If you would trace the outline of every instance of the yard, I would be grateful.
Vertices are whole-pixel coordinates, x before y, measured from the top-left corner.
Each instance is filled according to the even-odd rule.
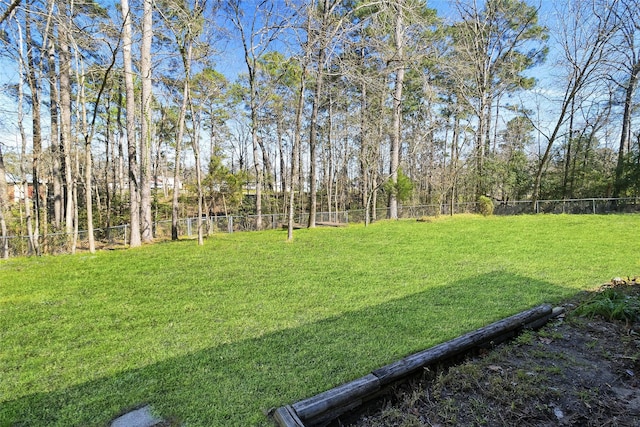
[[[285,243],[285,231],[273,231],[214,235],[200,248],[192,241],[160,243],[137,249],[52,257],[16,259],[0,262],[0,426],[16,424],[34,426],[107,425],[112,418],[147,403],[164,419],[193,426],[230,425],[270,425],[266,410],[299,400],[358,377],[399,358],[543,302],[556,302],[615,277],[639,273],[640,259],[637,249],[640,215],[535,215],[509,217],[460,216],[435,218],[429,222],[403,221],[297,231],[294,243]]]

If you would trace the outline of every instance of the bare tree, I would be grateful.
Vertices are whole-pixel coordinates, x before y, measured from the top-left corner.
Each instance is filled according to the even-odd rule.
[[[179,4],[168,4],[163,6],[164,11],[160,11],[165,23],[169,28],[173,36],[180,55],[184,73],[183,79],[182,98],[178,120],[178,127],[175,146],[174,185],[172,199],[172,240],[178,240],[179,198],[181,154],[186,125],[185,121],[188,109],[191,104],[191,71],[194,39],[201,28],[195,29],[196,21],[202,12],[199,2],[195,2],[193,16],[191,11],[185,9]],[[201,208],[199,196],[198,234],[199,245],[203,243],[201,232]],[[197,173],[199,179],[199,157],[196,153],[197,161]],[[198,193],[200,197],[202,188],[198,187]],[[196,148],[194,144],[194,153]]]
[[[251,133],[255,179],[255,185],[256,229],[262,229],[262,207],[263,165],[260,159],[260,150],[264,151],[259,136],[259,123],[258,112],[263,102],[260,97],[257,80],[258,66],[258,59],[264,55],[286,27],[286,17],[280,16],[275,4],[270,2],[261,1],[253,8],[243,6],[241,0],[229,1],[229,17],[235,28],[238,31],[243,48],[243,55],[248,75],[248,103],[250,111]],[[246,13],[250,10],[251,14],[247,18]]]
[[[522,0],[487,0],[482,7],[477,1],[457,0],[455,4],[462,21],[453,25],[454,53],[449,63],[445,65],[449,75],[456,83],[456,90],[467,105],[472,108],[476,118],[475,147],[476,197],[489,192],[485,185],[484,166],[485,158],[489,151],[492,107],[494,100],[498,101],[505,92],[532,87],[534,80],[523,76],[522,72],[541,62],[545,56],[544,42],[547,37],[546,28],[538,24],[538,10]]]
[[[621,42],[619,54],[620,58],[621,80],[618,84],[624,94],[622,122],[616,168],[613,194],[616,198],[620,196],[624,186],[623,178],[625,158],[631,139],[631,123],[633,107],[633,98],[640,76],[640,47],[637,43],[636,37],[640,32],[640,18],[638,14],[640,4],[639,0],[620,0],[620,8],[619,15]]]
[[[551,155],[552,147],[559,137],[570,113],[570,108],[578,95],[595,82],[601,82],[601,76],[607,73],[602,69],[607,66],[605,59],[609,53],[609,42],[616,33],[619,23],[615,13],[615,9],[602,4],[579,0],[573,0],[565,5],[565,10],[558,10],[558,16],[565,17],[557,35],[557,40],[562,50],[562,57],[558,60],[557,69],[565,70],[562,76],[562,91],[557,118],[550,126],[551,131],[547,132],[537,125],[537,129],[547,142],[544,152],[538,163],[536,170],[532,199],[534,207],[539,198],[543,173]]]

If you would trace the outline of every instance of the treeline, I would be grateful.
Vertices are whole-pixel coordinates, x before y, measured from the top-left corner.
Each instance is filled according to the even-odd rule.
[[[637,82],[640,66],[640,48],[634,43],[640,28],[639,0],[568,0],[553,6],[519,0],[451,1],[446,19],[421,0],[278,0],[257,2],[200,0],[125,0],[112,4],[90,1],[15,0],[1,5],[2,60],[8,77],[4,83],[3,138],[0,142],[0,255],[8,257],[7,235],[27,235],[33,253],[41,253],[41,235],[63,231],[73,252],[79,230],[129,223],[131,247],[153,240],[153,221],[172,217],[172,237],[178,238],[178,217],[189,215],[288,213],[291,240],[294,211],[309,212],[309,227],[314,227],[315,212],[365,208],[367,221],[375,219],[375,207],[386,206],[389,218],[397,218],[398,203],[423,204],[473,202],[482,196],[501,201],[521,199],[638,196],[640,171]],[[203,226],[199,224],[199,243],[203,242]]]

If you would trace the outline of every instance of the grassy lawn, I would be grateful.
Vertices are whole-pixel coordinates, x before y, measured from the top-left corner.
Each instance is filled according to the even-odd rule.
[[[0,425],[57,426],[104,426],[117,415],[148,403],[162,416],[192,426],[271,425],[264,414],[269,408],[291,403],[363,375],[401,357],[541,303],[554,302],[618,276],[640,274],[640,257],[637,247],[640,216],[539,216],[505,217],[447,216],[430,223],[403,221],[297,231],[294,243],[285,243],[286,231],[214,235],[200,248],[192,241],[163,243],[132,250],[0,261]]]

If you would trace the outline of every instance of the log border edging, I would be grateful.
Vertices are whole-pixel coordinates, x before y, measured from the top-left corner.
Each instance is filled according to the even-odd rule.
[[[553,308],[547,303],[524,311],[425,350],[413,354],[376,370],[365,376],[326,391],[309,398],[279,408],[274,411],[273,418],[280,427],[308,427],[325,424],[377,396],[384,389],[413,374],[420,369],[433,364],[442,362],[470,351],[474,348],[497,344],[511,338],[524,329],[536,329],[547,323],[551,318],[556,317],[563,312],[563,308]]]

